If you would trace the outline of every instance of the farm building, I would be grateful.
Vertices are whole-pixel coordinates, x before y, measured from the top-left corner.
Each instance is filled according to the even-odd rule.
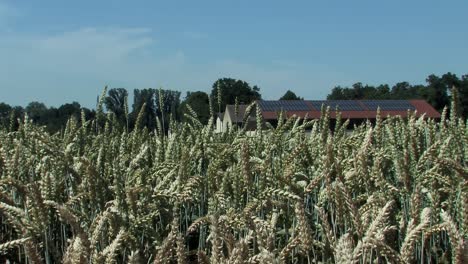
[[[341,114],[341,118],[345,120],[349,119],[351,124],[358,124],[368,120],[374,120],[376,116],[379,107],[382,118],[393,116],[397,116],[406,117],[410,112],[415,113],[418,117],[423,115],[428,118],[438,119],[441,115],[431,105],[424,100],[281,100],[277,101],[269,100],[258,100],[256,105],[259,106],[262,116],[265,121],[275,125],[279,116],[279,112],[283,112],[283,117],[288,118],[294,115],[303,118],[307,116],[308,119],[320,119],[322,107],[330,107],[330,117],[333,121],[336,117],[336,108]],[[247,105],[239,105],[236,113],[235,105],[227,105],[224,113],[218,114],[217,123],[217,131],[225,131],[230,126],[243,123],[244,115],[246,111]],[[247,129],[255,129],[256,125],[255,116],[256,112],[254,108],[247,121]]]
[[[220,132],[224,131],[230,126],[234,124],[239,125],[243,123],[243,119],[248,105],[238,105],[237,114],[236,112],[235,105],[227,105],[224,113],[220,113],[218,114],[216,131]],[[249,117],[247,121],[248,123],[247,128],[250,130],[256,129],[255,107]]]

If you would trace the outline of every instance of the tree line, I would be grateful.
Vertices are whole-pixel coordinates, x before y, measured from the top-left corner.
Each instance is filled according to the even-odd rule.
[[[160,125],[163,130],[167,131],[170,120],[179,121],[186,121],[185,113],[189,104],[192,111],[196,113],[198,118],[203,124],[207,124],[210,114],[224,111],[226,104],[243,103],[247,104],[255,100],[261,99],[260,90],[257,85],[252,86],[245,81],[228,78],[221,78],[214,83],[210,94],[200,91],[188,92],[182,101],[181,92],[173,90],[148,88],[133,90],[133,101],[130,108],[128,90],[124,88],[112,88],[106,91],[98,105],[102,105],[104,109],[90,109],[83,107],[77,102],[67,103],[57,107],[48,107],[42,102],[33,101],[25,107],[19,106],[11,106],[5,103],[0,103],[0,126],[15,130],[19,125],[19,121],[26,116],[35,123],[46,128],[49,132],[54,133],[58,132],[65,128],[67,122],[72,117],[78,122],[85,120],[99,119],[99,114],[107,114],[124,129],[132,130],[136,124],[138,118],[141,126],[151,130],[155,129]]]
[[[134,127],[137,119],[140,114],[140,125],[152,130],[160,126],[167,131],[170,120],[179,121],[186,121],[184,114],[190,105],[190,111],[195,112],[201,123],[206,124],[213,113],[223,112],[227,104],[247,104],[255,100],[263,99],[259,87],[240,80],[229,78],[222,78],[214,82],[209,93],[201,91],[188,92],[182,101],[180,91],[150,88],[133,90],[133,102],[130,110],[129,101],[129,91],[124,88],[111,88],[102,97],[104,109],[90,109],[81,106],[78,102],[66,103],[57,108],[47,106],[40,102],[31,102],[26,107],[16,106],[11,106],[5,103],[0,103],[0,125],[14,130],[19,124],[17,120],[21,120],[27,113],[28,118],[39,125],[45,126],[49,132],[54,133],[61,131],[65,126],[70,117],[74,117],[79,123],[82,119],[89,120],[94,119],[101,113],[111,113],[111,117],[125,129],[130,130]],[[440,77],[432,74],[427,77],[425,85],[412,85],[407,82],[399,82],[391,87],[387,84],[382,84],[377,86],[365,85],[359,82],[347,87],[336,86],[327,97],[328,100],[389,99],[424,99],[440,112],[449,103],[452,95],[450,91],[454,86],[458,91],[458,102],[460,114],[464,117],[468,117],[468,74],[459,77],[449,72]],[[279,100],[303,100],[304,98],[297,96],[292,90],[288,90]]]
[[[424,99],[437,110],[441,112],[445,106],[448,106],[451,100],[451,91],[454,86],[458,92],[458,97],[457,102],[460,107],[459,111],[462,116],[468,117],[468,74],[463,75],[460,79],[457,75],[448,72],[440,77],[433,74],[429,75],[426,79],[426,84],[411,85],[409,82],[401,82],[397,83],[391,87],[387,84],[382,84],[377,86],[365,85],[359,82],[354,84],[350,87],[344,87],[338,86],[332,89],[331,93],[327,97],[328,100],[348,100],[369,99],[367,100],[378,99],[382,100],[389,99],[396,99],[400,100],[407,99]]]

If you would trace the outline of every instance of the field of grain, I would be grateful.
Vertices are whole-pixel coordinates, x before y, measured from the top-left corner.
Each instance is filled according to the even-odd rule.
[[[170,134],[165,136],[161,128],[151,132],[137,124],[133,131],[128,132],[113,123],[112,115],[100,114],[95,121],[70,120],[63,132],[53,135],[25,120],[15,132],[5,128],[0,131],[0,260],[22,263],[464,263],[468,225],[468,127],[464,120],[452,116],[439,122],[416,117],[381,119],[358,127],[350,133],[346,131],[346,122],[338,121],[332,133],[326,111],[320,120],[302,120],[294,118],[279,123],[276,128],[248,134],[241,128],[217,134],[211,125],[203,126],[198,122],[194,113],[188,112],[189,123],[170,123]]]

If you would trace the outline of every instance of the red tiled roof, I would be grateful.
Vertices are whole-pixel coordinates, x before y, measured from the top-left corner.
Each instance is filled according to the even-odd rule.
[[[425,113],[427,117],[432,118],[440,118],[441,116],[441,114],[436,110],[428,103],[424,100],[410,100],[410,102],[416,109],[419,113]]]

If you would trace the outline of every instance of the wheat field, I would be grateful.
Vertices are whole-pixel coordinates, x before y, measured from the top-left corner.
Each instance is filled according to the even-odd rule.
[[[222,133],[214,133],[212,118],[208,126],[202,126],[193,110],[186,113],[191,122],[170,124],[170,133],[166,136],[161,128],[151,132],[141,127],[138,120],[135,129],[129,132],[117,125],[112,115],[99,112],[95,121],[70,119],[65,130],[52,136],[25,118],[18,129],[3,128],[0,133],[0,260],[15,263],[466,263],[468,218],[468,127],[465,120],[444,114],[440,122],[420,117],[377,119],[375,124],[366,123],[347,133],[347,121],[339,120],[331,131],[327,109],[320,120],[303,120],[294,117],[280,122],[277,127],[248,134],[243,128],[234,128]],[[261,114],[257,112],[257,125],[262,126]]]

